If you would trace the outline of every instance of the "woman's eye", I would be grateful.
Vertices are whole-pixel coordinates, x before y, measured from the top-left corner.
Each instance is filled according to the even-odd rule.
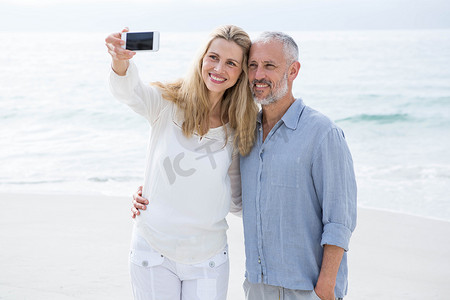
[[[230,61],[227,63],[231,66],[236,66],[236,64],[234,62]]]
[[[213,55],[208,56],[213,60],[216,60],[217,58],[217,56]]]

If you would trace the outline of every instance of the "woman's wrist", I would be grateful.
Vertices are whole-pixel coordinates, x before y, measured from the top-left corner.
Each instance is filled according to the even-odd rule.
[[[128,68],[129,66],[129,61],[127,60],[118,60],[114,59],[112,60],[112,64],[111,66],[113,70],[117,75],[121,76],[125,76]]]

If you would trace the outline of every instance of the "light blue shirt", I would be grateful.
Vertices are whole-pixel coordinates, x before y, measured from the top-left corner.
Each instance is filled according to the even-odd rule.
[[[243,214],[246,260],[246,278],[253,283],[262,283],[291,289],[311,290],[315,287],[321,267],[323,252],[323,244],[336,245],[348,251],[349,241],[356,224],[356,185],[352,159],[342,130],[324,115],[304,105],[302,99],[297,99],[273,128],[263,143],[262,116],[260,111],[257,126],[257,140],[250,154],[241,158],[240,166],[242,185]],[[344,297],[347,291],[347,254],[345,251],[338,273],[335,291],[336,297]]]

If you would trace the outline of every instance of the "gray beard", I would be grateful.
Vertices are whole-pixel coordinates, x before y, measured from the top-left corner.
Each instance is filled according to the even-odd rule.
[[[269,105],[276,102],[287,94],[288,90],[287,77],[287,73],[285,73],[282,80],[281,80],[279,84],[279,88],[273,93],[271,93],[265,98],[261,99],[257,98],[253,92],[252,90],[252,95],[255,102],[263,106]]]

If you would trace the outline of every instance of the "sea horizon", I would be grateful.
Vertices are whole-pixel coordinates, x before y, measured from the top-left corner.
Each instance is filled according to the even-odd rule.
[[[305,104],[325,114],[344,130],[354,161],[357,180],[360,206],[450,221],[450,201],[448,197],[450,178],[450,158],[447,154],[450,144],[445,138],[450,128],[450,29],[415,30],[325,30],[287,31],[299,44],[302,67],[294,85],[294,95],[304,100]],[[105,32],[52,32],[48,33],[22,32],[4,33],[5,40],[4,56],[0,59],[4,70],[0,78],[0,194],[15,193],[105,195],[130,196],[143,181],[144,166],[149,129],[147,122],[111,96],[108,87],[108,74],[110,70],[110,59],[104,44]],[[139,53],[134,59],[143,81],[170,81],[183,76],[202,41],[208,37],[204,31],[190,32],[161,32],[161,51],[154,53]],[[256,32],[249,32],[252,38]]]

